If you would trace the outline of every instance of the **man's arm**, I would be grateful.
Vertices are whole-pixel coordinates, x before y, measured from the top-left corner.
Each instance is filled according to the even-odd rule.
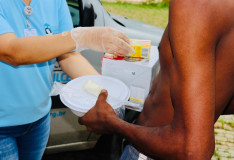
[[[208,1],[188,1],[179,0],[171,2],[168,28],[169,32],[168,36],[170,40],[173,57],[173,61],[171,67],[170,79],[171,95],[173,106],[175,111],[172,124],[159,127],[144,127],[131,124],[117,118],[113,112],[107,110],[108,106],[104,101],[106,97],[105,93],[101,93],[96,105],[87,115],[80,119],[80,122],[85,124],[89,130],[98,133],[116,133],[123,136],[132,142],[137,149],[149,156],[154,158],[159,157],[167,159],[173,159],[206,160],[212,157],[214,146],[214,130],[213,126],[214,122],[215,104],[215,49],[220,33],[218,25],[212,26],[214,20],[212,17],[215,10]],[[88,114],[92,115],[93,120],[88,119]],[[98,126],[92,121],[97,121]],[[98,115],[96,120],[94,114]]]
[[[215,104],[215,49],[220,31],[215,27],[211,27],[213,23],[213,14],[216,8],[212,8],[208,1],[188,1],[178,0],[176,1],[171,1],[169,17],[168,34],[172,51],[173,60],[171,65],[169,66],[171,71],[170,76],[170,83],[172,103],[174,108],[174,114],[173,121],[169,126],[157,127],[153,129],[149,129],[144,134],[144,131],[137,132],[136,130],[133,132],[138,134],[135,138],[136,147],[144,151],[150,155],[159,156],[167,159],[204,159],[204,160],[208,159],[212,156],[214,148],[214,130],[213,126],[214,122]],[[155,137],[146,141],[142,139],[141,143],[137,142],[140,136],[151,137]],[[145,145],[142,144],[147,142],[150,143]]]

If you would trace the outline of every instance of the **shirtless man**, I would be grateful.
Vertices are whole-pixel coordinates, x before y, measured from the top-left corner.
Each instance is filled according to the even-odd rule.
[[[107,91],[102,91],[98,98],[96,105],[83,117],[79,119],[80,123],[86,125],[88,130],[97,133],[111,133],[121,135],[131,142],[134,147],[141,153],[146,155],[151,158],[156,159],[202,160],[206,160],[211,159],[215,147],[214,124],[221,114],[234,114],[234,87],[233,83],[234,77],[234,20],[233,16],[234,4],[234,0],[171,0],[169,12],[169,22],[160,43],[159,49],[159,53],[161,69],[152,86],[152,88],[144,104],[143,110],[140,114],[136,124],[130,124],[118,118],[110,106],[106,103]],[[122,155],[121,159],[138,159],[138,157],[134,158],[131,147],[125,152],[132,152],[127,155]]]

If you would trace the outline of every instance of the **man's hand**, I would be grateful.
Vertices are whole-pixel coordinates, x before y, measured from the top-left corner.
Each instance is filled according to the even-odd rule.
[[[99,134],[105,134],[110,133],[112,132],[111,128],[112,128],[109,122],[114,118],[118,118],[117,114],[115,112],[112,108],[106,101],[108,94],[109,93],[105,90],[102,90],[96,102],[95,106],[88,111],[84,116],[78,119],[79,123],[86,126],[88,131],[93,132]]]

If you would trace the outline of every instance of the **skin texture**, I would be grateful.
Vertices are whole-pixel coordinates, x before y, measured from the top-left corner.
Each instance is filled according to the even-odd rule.
[[[153,83],[150,93],[145,101],[143,110],[140,114],[136,124],[130,124],[118,118],[113,110],[106,101],[108,94],[104,89],[100,94],[96,104],[89,112],[79,119],[80,123],[86,125],[88,130],[98,134],[109,133],[119,134],[127,139],[141,152],[152,158],[157,159],[202,160],[210,160],[213,154],[215,145],[214,136],[214,123],[221,114],[234,114],[234,101],[233,97],[234,89],[233,83],[234,75],[234,47],[233,43],[234,35],[234,20],[232,14],[234,7],[234,0],[228,0],[223,1],[215,0],[172,0],[170,4],[169,15],[169,22],[163,36],[159,47],[160,71]]]
[[[23,1],[27,6],[30,5],[31,1],[32,0],[23,0]]]

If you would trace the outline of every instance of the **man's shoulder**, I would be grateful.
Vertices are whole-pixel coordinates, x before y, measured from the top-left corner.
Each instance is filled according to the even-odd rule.
[[[170,12],[183,12],[184,14],[191,13],[196,13],[198,15],[202,15],[202,13],[205,17],[206,15],[208,16],[210,12],[215,10],[218,6],[213,2],[209,0],[171,0],[170,7]]]
[[[233,12],[234,8],[234,0],[221,0],[223,1],[217,0],[171,0],[170,7],[169,17],[172,21],[172,19],[176,19],[180,21],[182,23],[188,23],[192,24],[197,27],[202,26],[206,26],[212,28],[212,33],[213,31],[218,32],[223,32],[223,30],[228,30],[234,26]]]
[[[196,13],[198,15],[209,16],[210,18],[215,17],[217,18],[221,15],[231,14],[229,15],[231,16],[234,9],[234,1],[232,0],[221,0],[223,1],[217,0],[171,0],[170,7],[170,12],[184,12],[185,14],[188,12],[192,13]]]

